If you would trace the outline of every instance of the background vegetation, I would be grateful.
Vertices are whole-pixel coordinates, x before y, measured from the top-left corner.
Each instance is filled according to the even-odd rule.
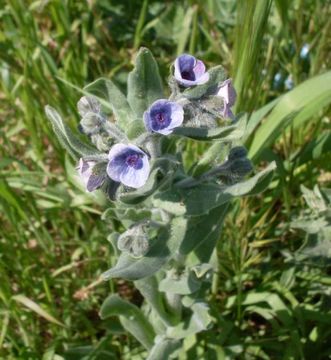
[[[263,196],[234,203],[219,243],[219,269],[211,296],[215,324],[213,331],[187,341],[188,359],[331,359],[331,278],[330,255],[331,235],[315,241],[316,246],[301,254],[310,237],[293,225],[307,207],[301,195],[300,185],[331,187],[331,125],[330,121],[331,83],[330,63],[331,53],[331,3],[327,0],[189,0],[184,1],[136,0],[36,1],[0,0],[0,254],[0,358],[8,359],[144,359],[143,351],[134,339],[124,334],[116,319],[106,323],[98,318],[98,309],[110,290],[139,304],[142,297],[125,281],[99,282],[99,275],[112,264],[112,249],[106,238],[111,230],[100,219],[104,199],[86,194],[76,183],[74,166],[56,141],[43,111],[47,103],[61,111],[73,128],[79,124],[75,106],[81,95],[62,80],[81,87],[101,76],[111,77],[123,90],[135,53],[140,46],[147,46],[153,51],[166,81],[170,65],[178,54],[188,52],[204,60],[208,66],[222,64],[233,78],[238,94],[236,112],[247,112],[250,130],[245,143],[257,168],[274,158],[277,162],[278,172],[270,188]],[[187,162],[202,155],[203,147],[187,142]],[[321,213],[315,209],[308,223],[320,219]],[[317,233],[327,226],[322,222]]]

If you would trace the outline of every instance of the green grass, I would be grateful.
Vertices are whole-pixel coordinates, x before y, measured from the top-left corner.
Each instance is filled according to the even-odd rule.
[[[330,69],[331,6],[327,0],[282,0],[236,1],[232,0],[142,1],[36,1],[9,0],[0,2],[0,170],[0,357],[6,359],[59,359],[69,348],[92,346],[96,351],[88,358],[142,359],[141,349],[134,339],[125,335],[116,321],[102,322],[97,315],[102,301],[111,290],[138,303],[140,299],[131,284],[123,282],[98,283],[99,276],[113,261],[111,247],[106,238],[111,229],[99,218],[104,205],[102,198],[90,196],[76,186],[72,164],[56,140],[44,114],[44,105],[49,104],[61,112],[72,127],[77,127],[76,103],[81,95],[61,80],[81,87],[101,76],[109,76],[123,89],[138,46],[148,46],[156,56],[163,78],[167,78],[170,64],[176,56],[184,51],[193,53],[210,65],[223,64],[233,78],[239,95],[235,111],[253,113],[249,123],[261,124],[246,141],[257,166],[273,159],[277,161],[278,173],[270,189],[262,196],[234,203],[218,245],[219,271],[211,296],[215,326],[213,332],[199,335],[199,347],[188,350],[188,358],[223,359],[326,359],[331,357],[330,332],[330,266],[316,267],[288,261],[285,254],[294,252],[303,244],[305,233],[290,228],[289,224],[305,207],[299,189],[301,183],[310,188],[317,182],[326,187],[330,186],[330,86],[330,74],[315,78]],[[287,92],[283,81],[290,73],[297,89],[284,96],[270,113],[263,116],[253,112]],[[204,148],[189,141],[187,146],[189,161],[203,153]],[[300,50],[305,43],[310,45],[309,59],[300,59]],[[281,75],[282,81],[275,83],[276,73]],[[71,352],[66,358],[80,359]],[[87,348],[79,348],[82,355]]]

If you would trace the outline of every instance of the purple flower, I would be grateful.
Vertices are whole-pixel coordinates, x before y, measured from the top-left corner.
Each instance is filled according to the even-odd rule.
[[[236,92],[232,84],[232,80],[231,79],[227,79],[222,83],[220,84],[217,92],[217,96],[219,96],[223,98],[224,104],[223,116],[227,118],[233,118],[234,116],[231,110],[231,108],[234,104],[236,99]]]
[[[143,186],[146,182],[148,178],[150,170],[147,154],[134,145],[116,144],[111,149],[108,156],[109,160],[107,167],[107,173],[110,178],[116,182],[120,182],[127,186],[134,188],[138,188]]]
[[[103,184],[106,178],[105,174],[101,173],[100,172],[96,163],[97,162],[91,161],[87,161],[82,158],[81,158],[78,165],[77,169],[80,177],[86,187],[87,192],[91,192],[101,187]]]
[[[154,102],[148,109],[144,114],[144,119],[145,125],[147,130],[151,132],[156,132],[165,135],[172,133],[175,128],[179,126],[183,123],[184,116],[184,112],[182,106],[175,102],[173,102],[166,100],[162,99]]]
[[[175,75],[174,73],[176,79],[182,86],[187,87],[204,84],[209,80],[209,74],[205,70],[205,66],[203,62],[188,54],[183,54],[176,59],[174,64],[175,68]]]

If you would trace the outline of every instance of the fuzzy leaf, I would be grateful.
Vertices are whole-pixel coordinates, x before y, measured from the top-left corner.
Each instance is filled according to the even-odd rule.
[[[246,117],[242,116],[238,121],[238,122],[233,125],[228,126],[224,127],[214,128],[209,128],[187,127],[179,127],[174,130],[173,134],[183,136],[197,140],[208,141],[214,140],[223,141],[231,141],[239,139],[243,136],[245,131],[246,125]]]
[[[199,289],[201,285],[201,281],[197,279],[197,278],[194,272],[190,270],[187,270],[179,275],[171,273],[168,273],[168,276],[160,281],[159,288],[160,291],[175,294],[186,295],[191,294],[195,292]]]
[[[145,256],[138,259],[134,258],[127,254],[123,253],[120,256],[116,265],[102,275],[105,280],[112,278],[119,277],[130,280],[138,280],[152,275],[160,269],[168,262],[178,249],[179,245],[184,237],[186,232],[186,226],[187,220],[183,218],[174,218],[171,223],[170,232],[166,229],[161,230],[158,237],[152,240],[152,243],[149,250]]]
[[[173,189],[155,194],[153,201],[154,205],[176,215],[182,215],[197,216],[208,213],[212,209],[219,207],[236,197],[254,195],[264,191],[269,184],[273,176],[273,170],[277,167],[274,161],[269,166],[254,176],[245,181],[240,182],[230,186],[222,186],[215,184],[204,184],[198,185],[190,190],[177,190]]]
[[[160,291],[158,291],[158,284],[157,280],[155,276],[151,276],[143,279],[135,281],[135,285],[136,287],[150,305],[156,312],[165,324],[166,326],[170,326],[169,315],[165,309],[162,295]]]
[[[138,307],[131,303],[122,299],[117,295],[110,295],[103,303],[100,310],[100,315],[101,319],[105,319],[111,316],[119,316],[122,324],[124,328],[134,336],[144,347],[148,349],[152,348],[155,334],[153,329],[151,325],[148,320]]]
[[[131,107],[136,114],[137,118],[141,118],[144,112],[154,101],[163,97],[162,81],[161,80],[157,64],[151,52],[145,48],[141,48],[138,53],[135,62],[135,67],[128,77],[128,101]]]
[[[46,115],[51,122],[53,129],[59,140],[62,145],[69,151],[70,155],[76,159],[80,156],[97,155],[99,154],[96,149],[80,141],[71,131],[67,125],[65,125],[61,117],[57,111],[48,104],[45,108]]]
[[[155,343],[155,344],[151,350],[146,360],[166,360],[173,359],[175,358],[171,355],[175,356],[175,352],[181,347],[181,342],[178,340],[164,338],[164,339],[161,340]]]
[[[169,327],[167,330],[167,336],[177,339],[182,339],[186,337],[200,332],[207,329],[210,325],[212,320],[209,313],[209,308],[207,304],[199,301],[194,303],[191,307],[192,314],[185,319],[181,323],[174,327]]]

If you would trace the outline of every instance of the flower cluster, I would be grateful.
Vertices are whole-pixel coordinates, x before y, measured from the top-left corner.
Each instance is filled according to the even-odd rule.
[[[142,149],[143,144],[131,144],[122,131],[113,124],[107,121],[105,116],[102,112],[101,105],[95,97],[85,96],[78,103],[78,110],[82,118],[80,124],[82,131],[90,137],[94,143],[98,143],[101,131],[109,135],[111,146],[107,158],[106,173],[97,170],[97,162],[81,159],[78,168],[78,172],[86,188],[90,192],[102,187],[108,177],[113,181],[128,187],[137,189],[145,185],[149,176],[151,155],[146,149]],[[183,126],[185,114],[184,110],[185,96],[166,99],[159,99],[152,103],[144,113],[142,119],[146,130],[150,137],[171,135],[176,128]],[[175,60],[173,76],[179,87],[186,89],[209,83],[210,75],[206,70],[204,63],[193,56],[184,53]],[[219,117],[232,119],[234,117],[231,108],[234,104],[236,95],[231,78],[219,84],[213,96],[222,99],[223,106],[219,113]],[[104,146],[105,135],[102,136],[102,146]],[[146,148],[149,141],[146,137]]]

